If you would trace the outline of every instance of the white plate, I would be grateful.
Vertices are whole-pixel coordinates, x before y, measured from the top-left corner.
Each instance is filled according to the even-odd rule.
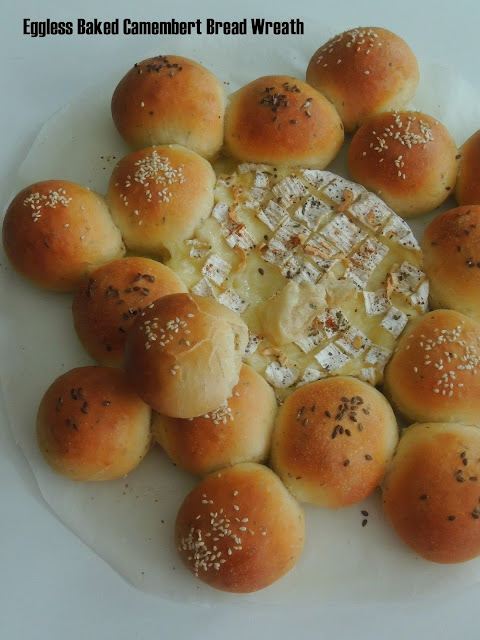
[[[123,480],[102,484],[75,484],[51,472],[36,449],[35,416],[42,395],[54,378],[75,366],[92,363],[76,339],[71,320],[71,295],[44,293],[25,282],[8,268],[0,273],[0,284],[5,298],[12,302],[1,318],[0,334],[9,336],[0,365],[3,391],[12,431],[30,463],[44,497],[63,522],[124,577],[141,590],[183,602],[228,602],[303,605],[320,601],[387,601],[442,594],[477,583],[480,576],[480,560],[457,566],[439,566],[422,561],[403,546],[385,522],[378,493],[360,505],[336,512],[307,507],[307,534],[305,550],[296,568],[278,583],[252,596],[235,596],[217,592],[194,580],[179,562],[173,542],[173,524],[179,504],[197,479],[178,471],[160,450],[151,451],[139,468]],[[118,68],[118,77],[89,90],[73,103],[60,110],[45,124],[19,171],[15,192],[30,183],[50,177],[74,180],[104,193],[114,161],[129,151],[116,133],[110,118],[109,101],[115,84],[127,69]],[[280,73],[303,78],[308,60],[320,43],[332,34],[326,27],[314,40],[283,37],[279,48],[277,38],[162,38],[162,51],[189,56],[203,63],[227,83],[230,91],[263,74]],[[438,67],[423,65],[423,76],[414,106],[444,121],[460,145],[478,126],[480,119],[480,99],[473,89],[456,75]],[[346,176],[344,152],[329,168]],[[418,238],[432,215],[420,218],[412,224]],[[362,528],[363,510],[369,511],[368,524]],[[232,61],[242,59],[242,65],[232,65]],[[158,52],[145,51],[143,58]],[[444,208],[455,206],[451,200]]]

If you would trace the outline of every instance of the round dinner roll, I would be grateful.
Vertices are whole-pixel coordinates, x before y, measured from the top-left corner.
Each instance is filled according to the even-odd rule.
[[[86,366],[74,369],[58,377],[47,390],[40,404],[37,417],[37,438],[40,451],[53,470],[75,481],[100,481],[120,478],[134,469],[149,450],[151,441],[150,420],[151,411],[135,392],[124,371],[105,367]]]
[[[177,466],[191,473],[203,475],[225,467],[244,462],[261,462],[267,459],[270,449],[271,435],[277,410],[276,398],[273,390],[264,378],[247,365],[243,364],[240,373],[240,377],[229,398],[218,408],[202,416],[189,419],[172,418],[154,412],[152,424],[153,436]]]
[[[124,255],[125,249],[119,230],[115,227],[103,197],[87,188],[72,182],[61,180],[47,180],[30,185],[19,192],[8,207],[3,224],[3,242],[6,254],[14,269],[33,283],[45,289],[56,291],[72,291],[91,268]]]
[[[322,169],[330,163],[339,151],[344,139],[344,129],[339,117],[331,103],[320,93],[302,81],[289,76],[264,76],[246,85],[231,95],[227,109],[225,123],[225,144],[229,153],[238,160],[256,163],[283,164]]]
[[[398,429],[393,410],[383,395],[369,384],[352,377],[333,377],[320,380],[300,387],[291,394],[280,409],[276,420],[272,442],[271,463],[274,470],[294,496],[300,501],[335,509],[358,503],[370,495],[381,482],[398,441]]]
[[[455,195],[457,202],[461,205],[469,205],[473,204],[480,205],[480,130],[478,130],[464,143],[460,149],[461,159],[460,157],[459,168],[455,190]]]
[[[480,324],[464,315],[452,310],[436,310],[409,322],[385,371],[385,393],[392,403],[410,422],[458,422],[480,427],[480,343]]]
[[[314,53],[309,63],[306,74],[307,82],[325,95],[335,106],[347,131],[353,132],[369,118],[387,110],[404,108],[414,95],[419,82],[419,70],[415,56],[406,42],[401,38],[387,29],[375,27],[359,27],[344,32],[331,39]]]
[[[185,146],[208,159],[216,155],[223,143],[223,129],[226,98],[223,86],[214,74],[201,65],[187,58],[169,55],[160,55],[135,64],[119,83],[114,92],[111,104],[112,117],[117,130],[127,143],[136,149],[162,144],[176,143]]]
[[[133,152],[121,159],[114,168],[108,187],[107,200],[112,216],[120,230],[126,245],[130,251],[168,258],[178,244],[191,237],[196,229],[211,212],[213,206],[215,174],[210,164],[196,153],[178,145],[169,145],[148,148]]]
[[[165,296],[148,305],[141,313],[128,333],[125,352],[126,369],[140,397],[157,412],[176,418],[190,418],[203,415],[220,407],[230,395],[238,381],[243,358],[248,340],[248,328],[238,315],[215,300],[185,293],[179,293]]]
[[[92,358],[105,365],[123,367],[124,351],[127,331],[133,324],[135,319],[148,304],[165,295],[187,291],[185,286],[172,270],[158,262],[147,258],[129,257],[112,261],[93,270],[85,277],[75,292],[72,307],[74,326],[81,343]]]
[[[214,588],[229,592],[244,593],[256,591],[268,586],[280,578],[294,567],[302,552],[305,532],[304,514],[302,509],[275,474],[265,466],[253,463],[243,463],[209,475],[188,494],[180,508],[175,525],[175,542],[184,565],[193,575]]]
[[[439,563],[459,563],[480,556],[480,430],[476,427],[447,423],[413,424],[404,431],[383,485],[383,505],[388,519],[399,536],[413,551],[427,560]]]
[[[459,155],[454,141],[445,126],[429,115],[412,111],[399,111],[380,114],[370,119],[357,131],[352,140],[348,156],[348,166],[353,179],[375,193],[398,214],[406,218],[418,215],[436,209],[453,191],[457,175]]]
[[[480,321],[480,205],[471,205],[450,210],[435,218],[426,228],[422,242],[424,269],[430,281],[430,306],[434,308],[446,308],[453,309]]]

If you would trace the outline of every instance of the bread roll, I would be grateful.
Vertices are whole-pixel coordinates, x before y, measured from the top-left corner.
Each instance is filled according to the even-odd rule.
[[[413,424],[403,434],[383,486],[383,504],[387,517],[400,538],[417,554],[428,560],[439,563],[456,563],[466,561],[480,555],[480,504],[478,482],[480,478],[480,431],[474,427],[448,423]]]
[[[334,37],[315,52],[311,59],[306,72],[307,82],[325,95],[335,106],[347,131],[353,132],[369,118],[382,112],[405,107],[414,95],[419,81],[419,70],[415,56],[405,41],[391,31],[376,27],[361,27],[346,31]]]
[[[429,115],[412,111],[399,111],[377,115],[361,126],[352,139],[348,157],[348,166],[353,179],[373,191],[380,197],[398,214],[406,218],[430,211],[440,205],[453,192],[458,168],[458,152],[454,141],[445,126]]]
[[[87,188],[75,183],[62,180],[50,180],[32,184],[19,192],[8,207],[3,224],[3,242],[6,254],[15,270],[35,284],[45,289],[57,291],[72,291],[91,268],[124,255],[125,250],[119,230],[115,227],[103,197]]]
[[[264,466],[252,463],[244,463],[209,475],[186,497],[178,513],[175,528],[175,540],[181,559],[189,571],[202,581],[217,589],[239,593],[253,592],[268,586],[280,578],[295,565],[302,551],[304,539],[304,514],[301,508],[274,473]]]
[[[398,431],[395,416],[385,397],[371,385],[351,377],[333,377],[315,382],[301,387],[288,397],[278,413],[273,436],[271,459],[272,467],[297,500],[331,508],[339,508],[358,503],[372,493],[382,480],[398,440]]]
[[[480,376],[478,375],[480,350],[480,324],[456,311],[438,310],[429,313],[415,320],[409,322],[400,340],[395,353],[385,370],[385,393],[390,400],[410,422],[459,422],[465,424],[480,426]]]
[[[480,322],[480,205],[471,205],[450,210],[435,218],[426,228],[422,243],[424,258],[424,267],[430,281],[430,307],[435,308],[445,308],[454,309]]]
[[[163,297],[152,303],[142,312],[127,336],[125,355],[126,369],[140,397],[157,412],[178,418],[196,417],[217,409],[231,394],[233,388],[238,382],[241,365],[248,339],[247,327],[238,315],[214,300],[184,293],[179,293]]]
[[[78,336],[87,352],[96,360],[105,365],[123,367],[124,351],[127,332],[142,309],[155,300],[167,294],[185,292],[186,288],[176,274],[167,267],[156,261],[138,257],[130,257],[113,261],[94,269],[85,277],[75,293],[72,306],[74,326]]]
[[[213,191],[215,180],[215,174],[210,164],[194,152],[177,145],[153,147],[134,152],[121,159],[114,168],[108,187],[107,200],[113,218],[120,229],[126,245],[132,251],[167,258],[169,253],[174,252],[176,246],[191,236],[199,224],[210,214],[213,204]]]
[[[276,400],[273,390],[262,377],[247,365],[242,365],[239,381],[225,403],[218,408],[202,416],[186,420],[168,417],[154,412],[152,428],[154,438],[163,448],[178,467],[195,474],[203,475],[228,466],[243,462],[261,462],[267,459],[270,449],[271,435],[277,410]]]
[[[225,121],[225,145],[230,154],[239,160],[277,165],[287,164],[321,169],[327,166],[337,154],[343,142],[344,137],[343,126],[333,106],[324,96],[302,81],[288,76],[265,76],[253,81],[236,91],[230,98]]]
[[[41,402],[37,417],[37,437],[40,451],[53,470],[75,481],[103,481],[122,477],[136,467],[148,451],[151,442],[150,421],[150,409],[138,397],[123,371],[111,368],[87,366],[74,369],[58,377],[47,390]]]
[[[162,144],[176,143],[185,146],[208,159],[216,155],[223,143],[223,129],[226,98],[223,86],[213,73],[194,61],[180,56],[162,55],[137,63],[123,78],[115,89],[112,99],[111,108],[113,120],[118,131],[130,146],[137,149]]]
[[[471,205],[473,204],[480,205],[480,130],[478,130],[463,144],[459,151],[461,155],[455,191],[455,195],[457,202],[461,205]]]

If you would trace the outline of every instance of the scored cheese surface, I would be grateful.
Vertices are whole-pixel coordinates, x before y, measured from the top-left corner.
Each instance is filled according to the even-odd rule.
[[[422,254],[409,226],[377,197],[359,185],[327,171],[268,166],[245,163],[228,175],[218,175],[215,192],[215,205],[210,216],[189,240],[176,248],[167,266],[177,272],[191,291],[203,296],[212,296],[241,315],[249,327],[250,340],[244,360],[265,377],[281,400],[299,385],[332,375],[352,375],[376,385],[382,381],[384,368],[409,317],[426,312],[428,299],[428,282],[422,270]]]

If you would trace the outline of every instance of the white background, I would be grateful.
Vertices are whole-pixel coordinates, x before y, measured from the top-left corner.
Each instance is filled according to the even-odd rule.
[[[203,639],[272,638],[375,638],[453,638],[477,629],[477,616],[480,587],[453,593],[447,598],[377,605],[346,602],[318,603],[317,607],[295,608],[224,606],[206,607],[177,604],[141,593],[127,584],[61,524],[42,499],[25,459],[15,444],[2,413],[0,425],[0,639],[93,639],[182,638],[188,635]],[[73,10],[58,0],[39,2],[21,0],[2,10],[0,25],[1,148],[0,201],[6,204],[17,169],[45,120],[84,89],[108,74],[119,75],[119,62],[130,50],[132,63],[153,47],[163,54],[161,37],[93,36],[60,36],[37,39],[22,35],[22,18],[58,20],[130,18],[146,20],[197,19],[235,20],[254,17],[301,17],[309,29],[309,18],[329,24],[336,33],[354,26],[383,26],[397,32],[409,42],[419,58],[451,66],[480,89],[480,58],[478,50],[478,27],[480,12],[477,2],[464,0],[446,3],[423,0],[404,0],[400,3],[371,0],[350,5],[346,0],[297,0],[293,4],[278,0],[272,10],[261,9],[258,0],[219,6],[214,1],[205,0],[195,9],[193,0],[171,5],[162,0],[138,3],[117,1],[112,9],[97,8],[99,3],[87,0]],[[0,307],[15,301],[1,300]],[[0,341],[9,338],[0,333]],[[445,95],[450,91],[446,82]]]

